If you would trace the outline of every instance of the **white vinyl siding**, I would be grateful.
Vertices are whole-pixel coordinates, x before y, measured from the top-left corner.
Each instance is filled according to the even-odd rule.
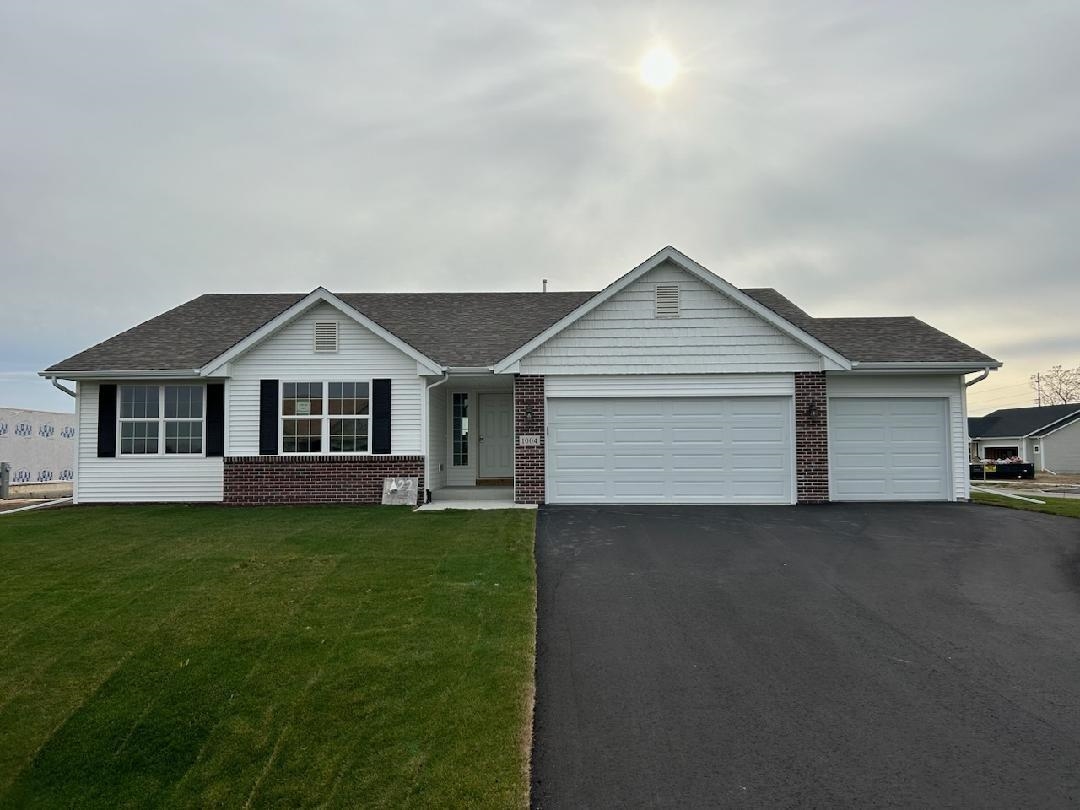
[[[547,413],[547,500],[552,503],[704,503],[792,504],[793,500],[791,398],[782,397],[611,398],[549,399]]]
[[[421,405],[425,382],[417,376],[416,361],[354,321],[343,319],[338,311],[327,304],[319,304],[298,317],[246,353],[229,363],[230,382],[227,401],[228,441],[226,455],[257,455],[259,451],[259,413],[260,379],[273,379],[283,381],[347,381],[391,378],[391,449],[393,455],[410,455],[423,453]],[[339,321],[338,349],[336,353],[315,353],[311,344],[315,321]]]
[[[434,490],[446,487],[446,463],[448,435],[449,428],[447,420],[447,396],[445,383],[429,390],[428,417],[428,479],[427,488]]]
[[[188,502],[199,501],[221,501],[223,497],[223,462],[221,458],[179,455],[134,456],[111,458],[97,458],[97,435],[99,383],[79,382],[78,387],[78,463],[75,493],[76,503],[160,501]]]
[[[651,374],[821,371],[822,358],[701,280],[667,262],[649,272],[524,357],[519,365],[522,374]],[[679,318],[656,318],[656,284],[670,283],[679,284]]]
[[[1080,473],[1080,420],[1069,425],[1046,436],[1039,440],[1041,459],[1036,461],[1044,469],[1059,473]]]
[[[962,375],[931,375],[882,374],[878,375],[838,372],[829,372],[827,376],[827,391],[830,403],[830,434],[833,428],[831,415],[833,400],[843,397],[867,398],[882,397],[888,398],[909,397],[928,399],[940,398],[946,400],[946,453],[948,457],[949,485],[946,497],[950,500],[965,500],[969,497],[967,432],[966,425],[965,389]]]

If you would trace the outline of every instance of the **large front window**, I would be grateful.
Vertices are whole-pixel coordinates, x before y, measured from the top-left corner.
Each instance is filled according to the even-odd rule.
[[[199,455],[203,453],[204,409],[205,387],[198,385],[120,385],[119,390],[119,455]]]
[[[370,384],[367,380],[342,382],[287,382],[282,384],[282,452],[288,454],[349,453],[365,453],[369,452]]]

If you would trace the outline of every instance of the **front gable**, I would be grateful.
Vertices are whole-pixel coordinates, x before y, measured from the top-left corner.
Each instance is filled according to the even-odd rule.
[[[720,373],[822,371],[823,356],[718,289],[715,285],[668,259],[651,268],[520,358],[521,374]],[[678,285],[678,317],[657,315],[657,285]]]

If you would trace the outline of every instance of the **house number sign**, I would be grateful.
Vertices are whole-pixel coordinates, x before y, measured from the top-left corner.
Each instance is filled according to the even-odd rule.
[[[541,435],[519,435],[519,446],[526,447],[539,447],[541,444]]]

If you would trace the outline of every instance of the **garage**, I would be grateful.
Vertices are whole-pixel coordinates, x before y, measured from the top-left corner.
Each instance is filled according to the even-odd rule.
[[[829,399],[829,440],[832,501],[911,501],[948,499],[949,488],[948,400],[943,398],[838,397]]]
[[[791,397],[664,397],[560,398],[547,400],[547,495],[550,503],[714,503],[789,504],[793,502],[793,457]]]

